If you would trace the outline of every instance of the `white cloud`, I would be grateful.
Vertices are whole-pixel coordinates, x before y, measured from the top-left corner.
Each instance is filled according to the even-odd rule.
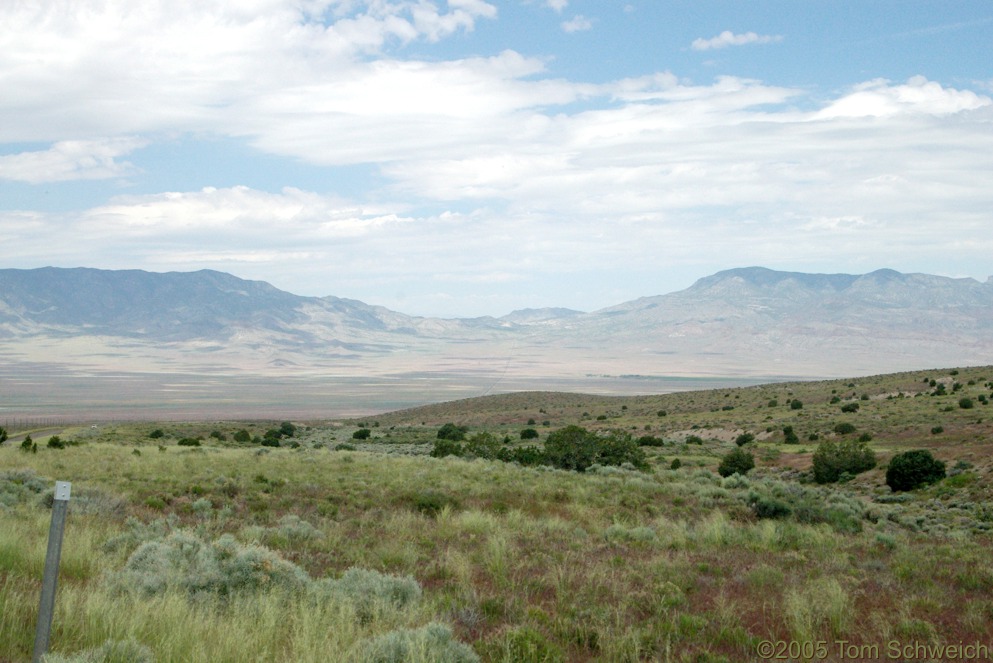
[[[571,19],[562,23],[561,26],[564,32],[571,33],[591,30],[593,26],[592,21],[586,17],[580,14],[575,16]]]
[[[974,110],[991,104],[991,100],[968,90],[957,90],[944,87],[921,76],[910,78],[906,84],[893,86],[884,80],[874,80],[858,86],[849,94],[835,101],[818,113],[817,118],[862,117],[884,117],[908,112],[933,114],[937,115],[956,113],[963,110]]]
[[[568,5],[568,0],[546,0],[546,5],[550,8],[557,12],[561,13]]]
[[[310,6],[310,13],[301,11],[295,0],[271,0],[249,4],[210,0],[200,3],[176,3],[165,0],[150,0],[137,7],[121,1],[83,0],[72,3],[0,3],[0,128],[0,141],[56,141],[88,136],[135,134],[158,131],[223,130],[258,98],[282,91],[306,88],[329,89],[365,75],[364,57],[413,40],[436,41],[456,32],[472,30],[476,20],[494,18],[496,7],[480,0],[450,1],[445,11],[428,2],[375,0]],[[322,7],[331,11],[334,19],[328,26],[313,16]]]
[[[24,152],[0,156],[0,180],[20,181],[35,184],[58,181],[104,179],[123,176],[132,171],[131,163],[116,160],[145,145],[147,141],[126,137],[101,140],[69,140],[56,143],[48,150]]]
[[[782,41],[783,37],[778,35],[760,35],[754,32],[749,32],[741,34],[736,34],[727,30],[714,37],[709,39],[697,38],[692,42],[691,47],[694,50],[703,51],[743,45],[772,43]]]

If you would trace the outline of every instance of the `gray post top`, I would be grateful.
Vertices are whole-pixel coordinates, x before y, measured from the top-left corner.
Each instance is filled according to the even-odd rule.
[[[68,501],[70,499],[71,487],[71,482],[56,481],[54,500]]]

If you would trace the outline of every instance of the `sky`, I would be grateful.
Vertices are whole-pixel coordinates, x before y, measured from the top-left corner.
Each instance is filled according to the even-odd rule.
[[[471,317],[553,305],[591,311],[633,299],[677,291],[719,270],[756,265],[787,271],[860,274],[883,268],[984,280],[993,274],[993,2],[974,0],[146,0],[4,0],[0,16],[0,268],[85,267],[166,271],[220,270],[302,295],[348,297],[414,315]]]

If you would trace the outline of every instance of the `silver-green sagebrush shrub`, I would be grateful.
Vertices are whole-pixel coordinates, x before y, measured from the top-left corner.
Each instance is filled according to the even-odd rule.
[[[412,576],[395,576],[383,574],[376,571],[352,567],[345,571],[340,579],[325,578],[313,582],[310,588],[310,594],[313,600],[321,602],[329,601],[344,602],[353,606],[360,620],[369,621],[379,616],[404,609],[419,602],[422,592],[420,585]]]
[[[433,622],[417,629],[399,629],[361,642],[357,648],[357,655],[352,659],[362,663],[478,663],[479,657],[469,646],[454,639],[450,627]]]
[[[277,527],[269,530],[267,534],[276,541],[283,540],[292,543],[300,543],[321,538],[322,534],[320,530],[310,523],[293,514],[288,514],[280,518]]]
[[[0,504],[9,507],[35,499],[47,489],[51,487],[51,482],[39,477],[30,469],[17,470],[0,473]]]
[[[148,596],[174,589],[184,590],[194,595],[207,594],[222,596],[240,592],[253,592],[276,589],[297,590],[305,588],[309,582],[309,576],[297,566],[281,558],[272,551],[260,546],[239,544],[232,535],[224,535],[212,543],[207,543],[185,531],[175,531],[162,540],[143,542],[130,556],[123,570],[114,577],[117,590],[127,593],[133,592]]]
[[[69,655],[64,655],[51,653],[46,655],[42,658],[43,663],[154,663],[154,656],[149,648],[133,640],[120,641],[108,640],[102,646]]]

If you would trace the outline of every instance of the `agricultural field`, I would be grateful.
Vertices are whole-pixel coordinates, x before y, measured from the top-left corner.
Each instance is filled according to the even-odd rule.
[[[993,654],[993,367],[969,367],[813,382],[796,382],[649,396],[606,397],[554,392],[525,392],[462,400],[348,420],[85,423],[25,431],[10,426],[0,450],[0,663],[30,661],[55,480],[73,482],[49,661],[534,661],[704,661],[991,660]],[[893,490],[886,482],[890,460],[912,450],[926,450],[943,465],[944,478],[933,477],[912,490]],[[568,437],[594,449],[584,458],[551,454]],[[730,453],[751,457],[754,469],[724,472]],[[844,450],[857,450],[862,465],[845,464]]]

